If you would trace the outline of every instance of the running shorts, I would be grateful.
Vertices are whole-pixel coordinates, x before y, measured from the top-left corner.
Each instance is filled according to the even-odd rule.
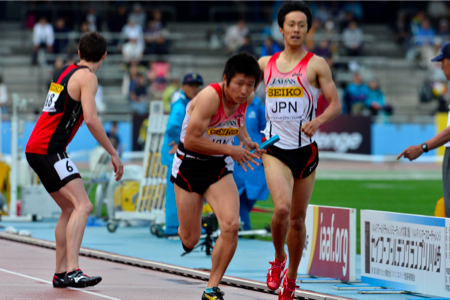
[[[58,191],[68,183],[73,180],[81,177],[76,167],[64,151],[62,151],[54,154],[45,155],[30,153],[26,153],[26,157],[29,164],[39,177],[46,190],[50,193]]]
[[[232,173],[234,169],[234,160],[229,156],[221,156],[219,157],[201,154],[186,150],[182,142],[180,142],[173,162],[171,180],[172,182],[188,192],[194,192],[203,195],[209,187],[211,185],[217,182],[226,175]]]
[[[317,168],[319,160],[318,150],[317,143],[313,141],[313,143],[303,147],[295,149],[284,149],[274,146],[274,145],[266,149],[268,154],[276,158],[282,162],[289,167],[294,177],[299,179],[308,177]],[[263,138],[263,142],[267,139]]]

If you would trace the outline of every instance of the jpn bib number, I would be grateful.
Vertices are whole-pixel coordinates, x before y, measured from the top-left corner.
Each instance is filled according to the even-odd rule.
[[[62,180],[71,175],[79,173],[76,167],[72,161],[68,158],[66,158],[59,161],[54,164],[54,167],[58,174],[61,180]]]

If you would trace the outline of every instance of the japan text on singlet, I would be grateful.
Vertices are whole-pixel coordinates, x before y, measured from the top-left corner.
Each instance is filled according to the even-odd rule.
[[[42,155],[53,154],[65,150],[67,146],[73,138],[78,129],[84,120],[81,102],[73,100],[68,93],[67,88],[69,79],[76,71],[88,67],[73,64],[64,67],[55,75],[50,86],[44,105],[43,111],[34,128],[26,147],[26,153],[44,154]]]
[[[308,63],[313,55],[310,51],[291,72],[285,73],[279,71],[276,65],[276,61],[281,52],[273,55],[268,62],[264,75],[264,79],[266,86],[266,116],[267,124],[264,132],[267,139],[275,135],[280,135],[280,140],[275,146],[285,149],[294,149],[309,145],[314,141],[314,136],[310,138],[301,132],[301,126],[314,119],[318,100],[321,90],[312,86],[308,81],[306,72]]]
[[[239,132],[239,128],[243,126],[245,121],[245,114],[247,103],[241,104],[237,110],[229,118],[225,113],[222,100],[222,90],[220,84],[217,83],[209,85],[214,88],[219,96],[220,100],[220,104],[217,113],[212,117],[208,126],[203,135],[205,137],[215,143],[233,145],[234,138]],[[182,126],[180,141],[184,143],[187,128],[190,118],[188,111],[192,102],[189,102],[186,108],[186,114]],[[224,156],[222,155],[214,155],[217,156]]]

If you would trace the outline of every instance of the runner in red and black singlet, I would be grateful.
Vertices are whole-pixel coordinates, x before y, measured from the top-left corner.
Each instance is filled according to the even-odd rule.
[[[44,106],[43,111],[31,135],[26,148],[26,153],[45,154],[53,154],[59,152],[64,151],[74,136],[83,121],[83,113],[82,106],[80,101],[76,101],[69,96],[67,89],[67,85],[72,75],[77,71],[88,67],[75,64],[72,64],[61,69],[55,76],[52,81]]]
[[[81,62],[64,67],[53,79],[45,102],[43,111],[26,146],[26,157],[29,164],[39,177],[43,185],[61,209],[61,214],[55,230],[56,250],[56,267],[53,283],[53,287],[80,287],[93,286],[99,283],[102,278],[98,276],[90,277],[84,274],[79,268],[78,256],[88,217],[92,210],[92,205],[85,191],[83,182],[76,167],[65,152],[67,146],[71,141],[84,120],[89,130],[102,147],[110,154],[115,173],[116,180],[120,180],[123,174],[123,165],[118,155],[109,140],[97,115],[95,100],[98,84],[95,73],[101,66],[103,61],[106,57],[106,40],[99,33],[94,32],[83,35],[80,40],[78,53]]]

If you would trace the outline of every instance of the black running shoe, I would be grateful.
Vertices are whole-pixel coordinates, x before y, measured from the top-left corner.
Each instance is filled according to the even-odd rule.
[[[91,277],[84,274],[83,273],[79,268],[77,271],[71,274],[67,274],[64,279],[64,282],[65,286],[70,287],[77,287],[81,288],[85,287],[94,286],[97,284],[101,282],[102,278],[98,276]]]
[[[224,292],[223,292],[217,287],[213,287],[213,292],[207,294],[205,290],[202,296],[202,300],[224,300],[223,295],[224,297]]]
[[[65,283],[64,282],[64,278],[61,278],[55,275],[54,274],[53,281],[53,287],[58,288],[66,287]]]

